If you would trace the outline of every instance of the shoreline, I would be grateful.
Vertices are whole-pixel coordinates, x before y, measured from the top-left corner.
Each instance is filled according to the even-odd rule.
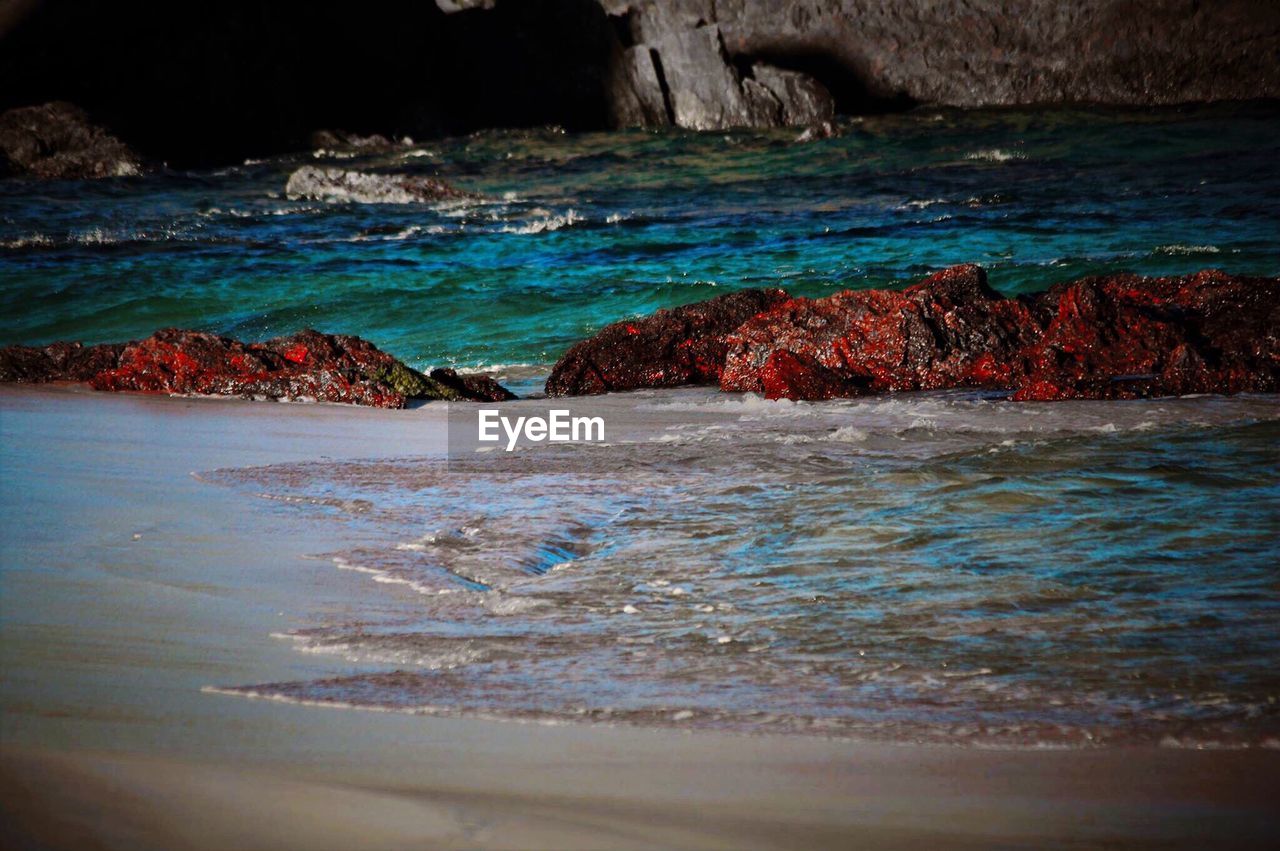
[[[309,557],[335,536],[333,521],[199,482],[190,471],[298,460],[442,454],[445,406],[404,411],[163,398],[45,388],[0,388],[5,549],[0,569],[0,658],[5,684],[0,700],[0,825],[16,847],[215,848],[477,847],[482,848],[800,848],[863,843],[885,848],[970,847],[1269,847],[1280,835],[1280,816],[1268,792],[1280,782],[1280,753],[1270,749],[1214,750],[1137,747],[1007,749],[859,742],[821,737],[570,724],[551,725],[381,712],[330,712],[275,701],[223,699],[200,690],[208,684],[341,674],[352,666],[341,658],[301,654],[269,637],[313,610],[343,612],[376,595],[366,578]]]

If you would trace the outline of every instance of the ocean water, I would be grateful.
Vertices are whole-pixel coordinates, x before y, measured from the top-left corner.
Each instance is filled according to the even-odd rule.
[[[360,157],[301,154],[216,171],[61,184],[0,183],[0,343],[136,339],[164,326],[194,327],[249,339],[285,334],[306,326],[363,336],[414,365],[481,366],[552,363],[568,345],[609,321],[747,286],[781,286],[797,294],[821,295],[852,287],[904,286],[941,267],[969,261],[985,265],[996,288],[1014,294],[1087,274],[1122,269],[1157,274],[1221,267],[1237,273],[1274,274],[1279,270],[1280,112],[1274,105],[1232,105],[1142,112],[916,112],[846,121],[842,137],[797,145],[796,132],[563,134],[555,131],[508,131],[406,145],[388,154]],[[433,205],[289,199],[284,190],[290,173],[305,165],[439,176],[486,200]]]
[[[342,660],[348,673],[324,679],[208,683],[211,691],[305,703],[552,722],[588,721],[1003,746],[1280,746],[1280,403],[1269,396],[1017,404],[978,392],[920,393],[805,405],[697,389],[615,394],[588,404],[608,422],[607,444],[360,462],[327,459],[198,472],[208,486],[232,489],[287,531],[298,513],[330,522],[342,547],[313,554],[325,564],[368,577],[368,594],[341,608],[289,613],[297,625],[269,639]],[[946,264],[981,262],[996,288],[1011,294],[1106,270],[1180,275],[1206,267],[1270,276],[1280,272],[1280,110],[1249,104],[1163,111],[921,112],[845,121],[841,138],[798,144],[793,131],[730,134],[502,132],[405,145],[378,155],[299,154],[208,173],[173,173],[87,184],[0,184],[0,342],[117,341],[175,324],[257,339],[308,327],[361,335],[414,364],[491,369],[529,392],[569,344],[610,321],[745,286],[778,286],[813,296],[853,287],[905,285]],[[360,172],[438,175],[483,197],[434,205],[397,203],[395,192],[366,179],[360,198],[290,199],[284,185],[297,168],[316,164]]]

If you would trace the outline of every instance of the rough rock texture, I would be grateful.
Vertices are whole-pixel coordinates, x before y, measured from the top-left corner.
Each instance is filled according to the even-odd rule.
[[[967,386],[1000,388],[1010,386],[1014,375],[1025,371],[1021,365],[1027,351],[1039,338],[1041,331],[1025,301],[1003,298],[988,287],[983,269],[969,265],[946,269],[901,292],[882,290],[848,291],[821,299],[795,298],[749,320],[730,335],[721,385],[724,390],[762,392],[773,398],[824,398],[882,392]],[[778,352],[789,352],[796,359],[769,364]],[[805,389],[820,385],[821,392]]]
[[[1277,392],[1280,388],[1280,279],[1231,276],[1213,269],[1181,278],[1143,278],[1129,274],[1090,278],[1050,290],[1043,296],[1044,308],[1053,310],[1052,319],[1029,360],[1027,373],[1019,378],[1015,400],[1045,400],[1079,398],[1112,399],[1197,393]]]
[[[41,105],[12,109],[0,114],[0,176],[9,173],[48,179],[86,179],[138,175],[141,171],[140,159],[128,146],[102,128],[92,124],[84,110],[65,102],[49,102]]]
[[[697,96],[696,124],[675,116],[680,126],[705,126],[727,118],[731,127],[753,114],[742,105],[745,80],[735,79],[734,68],[762,62],[799,71],[834,94],[841,112],[859,112],[918,102],[957,106],[980,106],[1076,102],[1118,104],[1154,104],[1280,96],[1280,4],[1249,0],[1204,3],[1193,0],[1157,0],[1139,4],[1124,0],[908,0],[893,3],[841,0],[600,0],[605,9],[625,26],[632,42],[654,51],[662,67],[689,62],[683,51],[697,32],[699,45],[714,40],[719,50],[698,49],[697,60],[709,87]],[[687,98],[682,77],[667,81],[674,102]],[[625,125],[634,117],[621,110],[614,118]],[[763,82],[758,63],[752,76]]]
[[[1145,278],[1125,273],[1057,285],[1032,297],[1004,298],[988,286],[985,273],[974,264],[945,269],[906,289],[848,291],[820,299],[790,298],[780,290],[749,290],[611,325],[570,349],[556,366],[546,387],[551,396],[718,382],[722,390],[760,393],[767,397],[815,400],[905,390],[980,388],[1009,391],[1014,400],[1115,399],[1195,393],[1280,392],[1280,279],[1229,275],[1209,270],[1180,278]]]
[[[490,379],[480,376],[459,377],[451,370],[437,370],[428,378],[359,337],[330,335],[311,330],[259,343],[246,343],[202,332],[166,328],[139,342],[84,347],[77,343],[57,343],[44,347],[11,346],[0,349],[0,381],[35,382],[64,381],[87,382],[96,390],[232,396],[289,400],[315,400],[400,409],[411,399],[427,399],[495,401],[514,397]]]
[[[461,375],[451,368],[438,368],[431,371],[428,378],[457,393],[459,398],[477,401],[496,402],[513,400],[518,397],[489,376],[478,374]]]
[[[548,396],[586,395],[639,388],[717,383],[726,356],[725,336],[752,316],[788,298],[784,291],[773,289],[754,289],[735,292],[695,304],[659,311],[649,317],[611,324],[589,339],[574,345],[556,364],[545,386]]]
[[[381,134],[364,135],[338,130],[321,129],[312,133],[309,138],[309,145],[317,154],[335,152],[376,153],[390,151],[397,147],[397,143]]]
[[[987,287],[984,273],[973,265],[943,271],[901,292],[877,290],[851,291],[820,299],[793,299],[750,319],[731,335],[720,385],[724,390],[760,392],[771,398],[816,399],[900,390],[975,387],[1012,390],[1016,400],[1109,399],[1205,392],[1273,392],[1280,388],[1280,280],[1238,277],[1210,270],[1183,278],[1143,278],[1132,275],[1115,275],[1059,285],[1033,298],[1005,299]]]
[[[285,188],[287,197],[344,202],[406,204],[477,197],[470,193],[456,188],[438,179],[411,175],[363,172],[315,166],[303,166],[290,175]]]
[[[160,16],[151,0],[44,0],[16,4],[10,31],[0,34],[0,109],[44,101],[54,92],[79,104],[145,154],[180,167],[223,164],[301,149],[316,127],[338,127],[395,138],[461,134],[484,128],[558,125],[573,130],[676,123],[674,105],[697,127],[755,120],[798,122],[808,96],[798,96],[776,120],[766,66],[797,72],[832,94],[839,113],[854,114],[921,104],[965,106],[1059,103],[1147,104],[1280,97],[1280,2],[1262,0],[608,0],[368,0],[355,12],[342,4],[242,3],[168,4]],[[664,81],[663,70],[700,62],[706,73]]]
[[[694,24],[666,16],[662,5],[644,9],[636,28],[644,42],[621,49],[613,60],[609,80],[614,123],[618,126],[660,126],[670,124],[696,130],[803,125],[827,121],[834,117],[835,102],[821,83],[809,76],[758,62],[741,71],[729,58],[718,25]]]

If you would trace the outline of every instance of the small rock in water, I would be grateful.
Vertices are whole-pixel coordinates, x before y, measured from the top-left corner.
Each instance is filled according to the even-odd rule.
[[[439,179],[412,175],[365,172],[315,166],[303,166],[292,173],[287,182],[285,191],[288,198],[372,204],[408,204],[478,197],[471,193],[458,189]]]

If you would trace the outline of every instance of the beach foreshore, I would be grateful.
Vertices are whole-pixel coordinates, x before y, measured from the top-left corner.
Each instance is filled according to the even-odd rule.
[[[983,749],[620,727],[529,724],[306,706],[207,693],[205,686],[342,674],[350,666],[340,658],[301,653],[273,638],[316,610],[339,612],[372,594],[367,578],[313,558],[335,536],[334,521],[210,485],[190,474],[220,468],[314,459],[444,455],[447,408],[434,404],[406,411],[103,394],[64,388],[3,387],[0,398],[0,845],[18,848],[734,848],[1273,847],[1280,838],[1280,750],[1193,750],[1173,748]]]

